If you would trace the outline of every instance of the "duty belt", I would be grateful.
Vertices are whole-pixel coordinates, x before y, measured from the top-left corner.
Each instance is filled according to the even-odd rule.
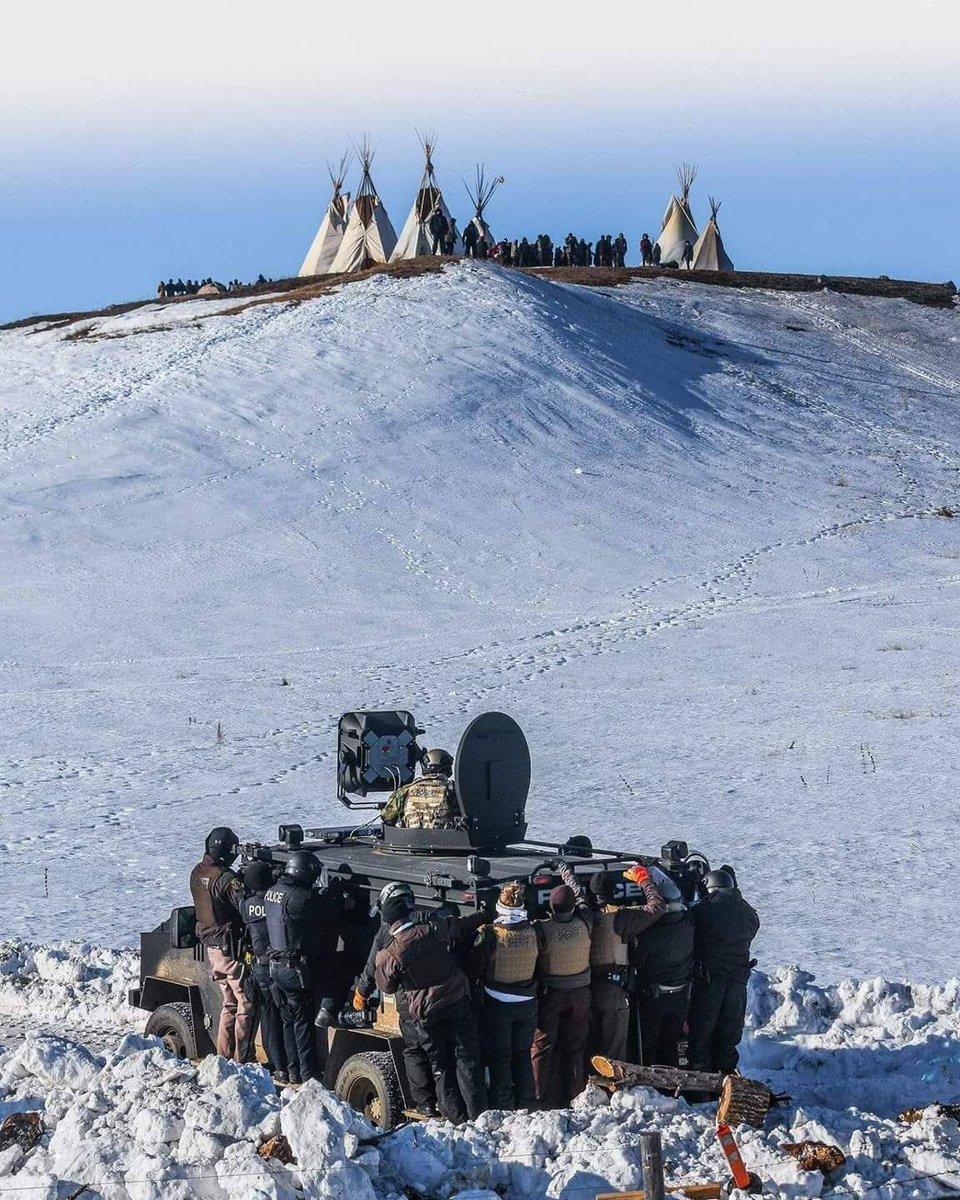
[[[667,985],[656,983],[647,984],[645,989],[647,994],[653,998],[657,998],[662,995],[676,995],[682,993],[689,993],[691,987],[690,983],[685,983],[681,985]]]

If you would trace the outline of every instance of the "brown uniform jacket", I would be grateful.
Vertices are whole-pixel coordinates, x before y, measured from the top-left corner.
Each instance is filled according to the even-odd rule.
[[[470,995],[470,986],[467,976],[454,959],[451,947],[471,936],[487,919],[485,913],[477,912],[465,918],[450,917],[428,923],[411,920],[396,923],[392,928],[390,942],[376,955],[375,976],[377,988],[382,994],[393,994],[401,989],[406,995],[411,1016],[415,1021],[422,1021]]]
[[[196,935],[204,946],[229,950],[241,932],[242,922],[240,907],[245,894],[243,883],[234,872],[216,863],[206,854],[190,875],[190,888],[196,912]]]

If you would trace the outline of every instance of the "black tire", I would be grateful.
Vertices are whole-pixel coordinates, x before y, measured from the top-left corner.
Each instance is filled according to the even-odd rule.
[[[194,1059],[199,1056],[191,1005],[185,1002],[174,1002],[162,1005],[151,1013],[145,1028],[145,1035],[159,1037],[171,1053],[186,1059]]]
[[[366,1052],[353,1055],[341,1067],[336,1080],[335,1093],[339,1098],[364,1115],[374,1124],[386,1132],[394,1128],[404,1120],[404,1103],[400,1083],[392,1054],[388,1052]]]

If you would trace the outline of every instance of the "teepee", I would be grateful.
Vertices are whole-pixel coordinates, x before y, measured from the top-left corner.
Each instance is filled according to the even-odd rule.
[[[370,171],[374,154],[368,138],[363,140],[357,151],[361,162],[362,170],[361,183],[348,219],[341,244],[330,267],[330,273],[342,273],[359,271],[375,264],[388,262],[397,242],[396,233],[377,193]]]
[[[677,179],[680,189],[680,195],[672,194],[665,212],[661,232],[657,240],[660,250],[659,262],[664,263],[674,262],[679,265],[682,261],[684,242],[689,240],[692,246],[698,240],[698,232],[689,207],[689,193],[697,173],[697,168],[684,162],[677,170]]]
[[[337,170],[327,163],[328,170],[333,188],[333,195],[315,238],[298,272],[300,277],[311,276],[329,273],[342,242],[350,211],[350,194],[342,191],[352,156],[349,152],[342,156]]]
[[[470,222],[477,230],[479,235],[485,238],[488,247],[492,248],[494,244],[493,237],[485,218],[485,210],[490,200],[500,185],[505,182],[503,175],[498,177],[488,184],[485,178],[485,172],[483,164],[478,164],[476,171],[476,180],[473,187],[464,181],[464,185],[475,210],[474,215]]]
[[[711,215],[710,220],[694,246],[693,269],[700,270],[733,271],[735,267],[725,250],[716,219],[720,203],[711,196],[709,200]]]
[[[433,237],[429,228],[429,220],[438,207],[449,223],[452,219],[436,177],[432,159],[436,144],[436,135],[419,135],[425,158],[425,168],[412,209],[404,225],[390,261],[414,258],[432,253]],[[458,233],[454,246],[454,253],[461,253],[462,244]]]

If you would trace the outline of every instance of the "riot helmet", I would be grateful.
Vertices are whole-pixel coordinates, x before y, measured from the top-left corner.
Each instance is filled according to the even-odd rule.
[[[319,862],[312,853],[304,851],[295,851],[289,856],[284,869],[284,876],[298,886],[309,888],[316,882],[320,875],[321,869]]]
[[[407,896],[412,903],[414,899],[413,889],[410,884],[402,881],[390,882],[382,888],[379,894],[377,902],[377,908],[382,912],[387,902],[392,898],[396,896]]]
[[[732,874],[729,870],[721,868],[707,872],[704,876],[701,885],[704,894],[709,895],[719,891],[728,891],[736,888],[736,882]]]
[[[424,775],[437,774],[449,775],[452,771],[454,763],[452,755],[444,749],[436,748],[428,751],[424,754],[422,762]]]
[[[257,860],[244,865],[242,872],[243,881],[248,890],[253,893],[263,892],[273,884],[273,870],[270,864],[263,861]]]
[[[239,840],[235,832],[228,827],[216,827],[208,833],[205,843],[205,852],[216,862],[222,864],[228,863],[236,857],[239,847]]]

